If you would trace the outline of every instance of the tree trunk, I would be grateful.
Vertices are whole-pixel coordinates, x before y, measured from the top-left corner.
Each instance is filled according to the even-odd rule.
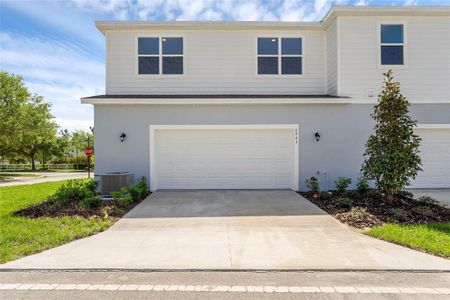
[[[34,171],[36,170],[35,161],[35,154],[33,151],[30,157],[31,158],[32,170]]]
[[[45,169],[45,149],[43,149],[42,152],[42,169]]]

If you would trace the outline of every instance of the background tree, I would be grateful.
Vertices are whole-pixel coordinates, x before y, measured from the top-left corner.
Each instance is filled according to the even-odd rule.
[[[72,148],[74,152],[74,156],[79,157],[77,156],[83,155],[83,152],[86,146],[87,146],[88,140],[89,139],[92,146],[93,140],[93,135],[91,134],[87,131],[79,129],[80,130],[76,130],[72,133],[71,142],[71,148]]]
[[[26,87],[21,76],[14,75],[0,70],[0,162],[6,161],[10,163],[31,163],[33,171],[36,167],[36,160],[40,160],[43,168],[47,162],[82,164],[86,164],[86,158],[83,151],[88,144],[93,145],[93,128],[89,131],[81,130],[77,130],[72,133],[66,130],[61,130],[57,133],[58,127],[53,121],[53,117],[51,113],[51,104],[44,102],[42,97],[31,93]]]
[[[72,155],[70,147],[70,141],[71,135],[66,128],[65,130],[60,130],[58,135],[56,135],[50,139],[46,140],[42,145],[39,155],[42,163],[42,167],[45,168],[45,164],[50,161],[61,161],[65,163],[67,159],[69,159]]]
[[[374,130],[374,134],[369,137],[364,155],[365,159],[362,168],[363,173],[366,178],[375,180],[377,187],[391,198],[407,185],[409,184],[410,179],[414,179],[418,172],[421,171],[421,159],[419,155],[420,139],[414,132],[414,127],[418,124],[409,115],[409,102],[400,92],[400,83],[393,81],[392,70],[384,73],[384,86],[382,91],[378,97],[378,101],[371,116],[376,122]]]
[[[4,71],[0,71],[0,149],[0,161],[6,159],[8,155],[16,156],[17,145],[19,136],[17,133],[23,129],[20,123],[22,116],[22,107],[28,100],[30,93],[23,83],[22,77],[10,74]]]
[[[19,141],[17,144],[17,151],[21,154],[28,157],[31,162],[32,170],[36,169],[35,163],[37,154],[49,144],[55,137],[58,126],[53,121],[53,116],[50,112],[51,104],[43,102],[43,97],[36,95],[31,95],[26,103],[22,108],[21,124],[23,129],[18,133]]]

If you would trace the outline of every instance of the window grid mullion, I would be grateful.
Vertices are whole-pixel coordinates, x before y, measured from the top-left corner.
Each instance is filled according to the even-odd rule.
[[[163,69],[162,58],[162,37],[159,37],[159,75],[162,75],[163,74],[163,70],[161,69]]]
[[[278,37],[278,74],[276,75],[281,75],[281,50],[282,38],[280,37]]]

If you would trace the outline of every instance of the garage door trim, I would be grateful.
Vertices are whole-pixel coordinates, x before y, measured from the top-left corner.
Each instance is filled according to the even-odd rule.
[[[294,155],[293,160],[294,165],[291,185],[291,189],[295,191],[299,191],[299,154],[298,131],[298,124],[270,124],[266,125],[149,125],[150,137],[150,190],[155,191],[158,187],[158,181],[156,169],[155,144],[155,132],[159,130],[256,130],[279,129],[288,129],[293,131],[294,135],[294,139],[293,143],[294,147],[293,151]]]

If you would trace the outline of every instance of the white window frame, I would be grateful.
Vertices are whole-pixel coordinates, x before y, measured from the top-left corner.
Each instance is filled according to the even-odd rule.
[[[280,36],[275,34],[271,35],[270,33],[266,35],[260,35],[256,36],[255,41],[255,73],[258,78],[300,78],[304,76],[305,72],[305,41],[304,36],[300,34],[290,35],[284,35]],[[278,57],[278,74],[258,74],[258,57]],[[282,68],[282,57],[301,57],[301,63],[302,65],[301,74],[281,74]],[[258,52],[258,38],[278,38],[278,55],[266,54],[259,55]],[[285,54],[284,56],[281,52],[282,46],[281,40],[284,38],[301,38],[301,55],[291,55]]]
[[[186,54],[185,45],[186,37],[182,34],[161,34],[139,34],[135,36],[135,76],[138,78],[162,78],[160,77],[169,78],[178,78],[186,76],[186,65],[185,60]],[[159,74],[139,74],[139,57],[159,57]],[[163,57],[183,57],[183,74],[163,74]],[[182,46],[183,54],[162,54],[162,38],[182,38],[183,40]],[[139,38],[158,38],[159,50],[159,54],[138,54],[138,44]]]
[[[380,69],[406,69],[408,60],[407,57],[407,27],[405,21],[399,21],[389,20],[387,21],[381,21],[377,22],[377,67]],[[383,65],[381,62],[381,46],[403,46],[403,65]],[[381,43],[381,25],[403,25],[403,43]]]

